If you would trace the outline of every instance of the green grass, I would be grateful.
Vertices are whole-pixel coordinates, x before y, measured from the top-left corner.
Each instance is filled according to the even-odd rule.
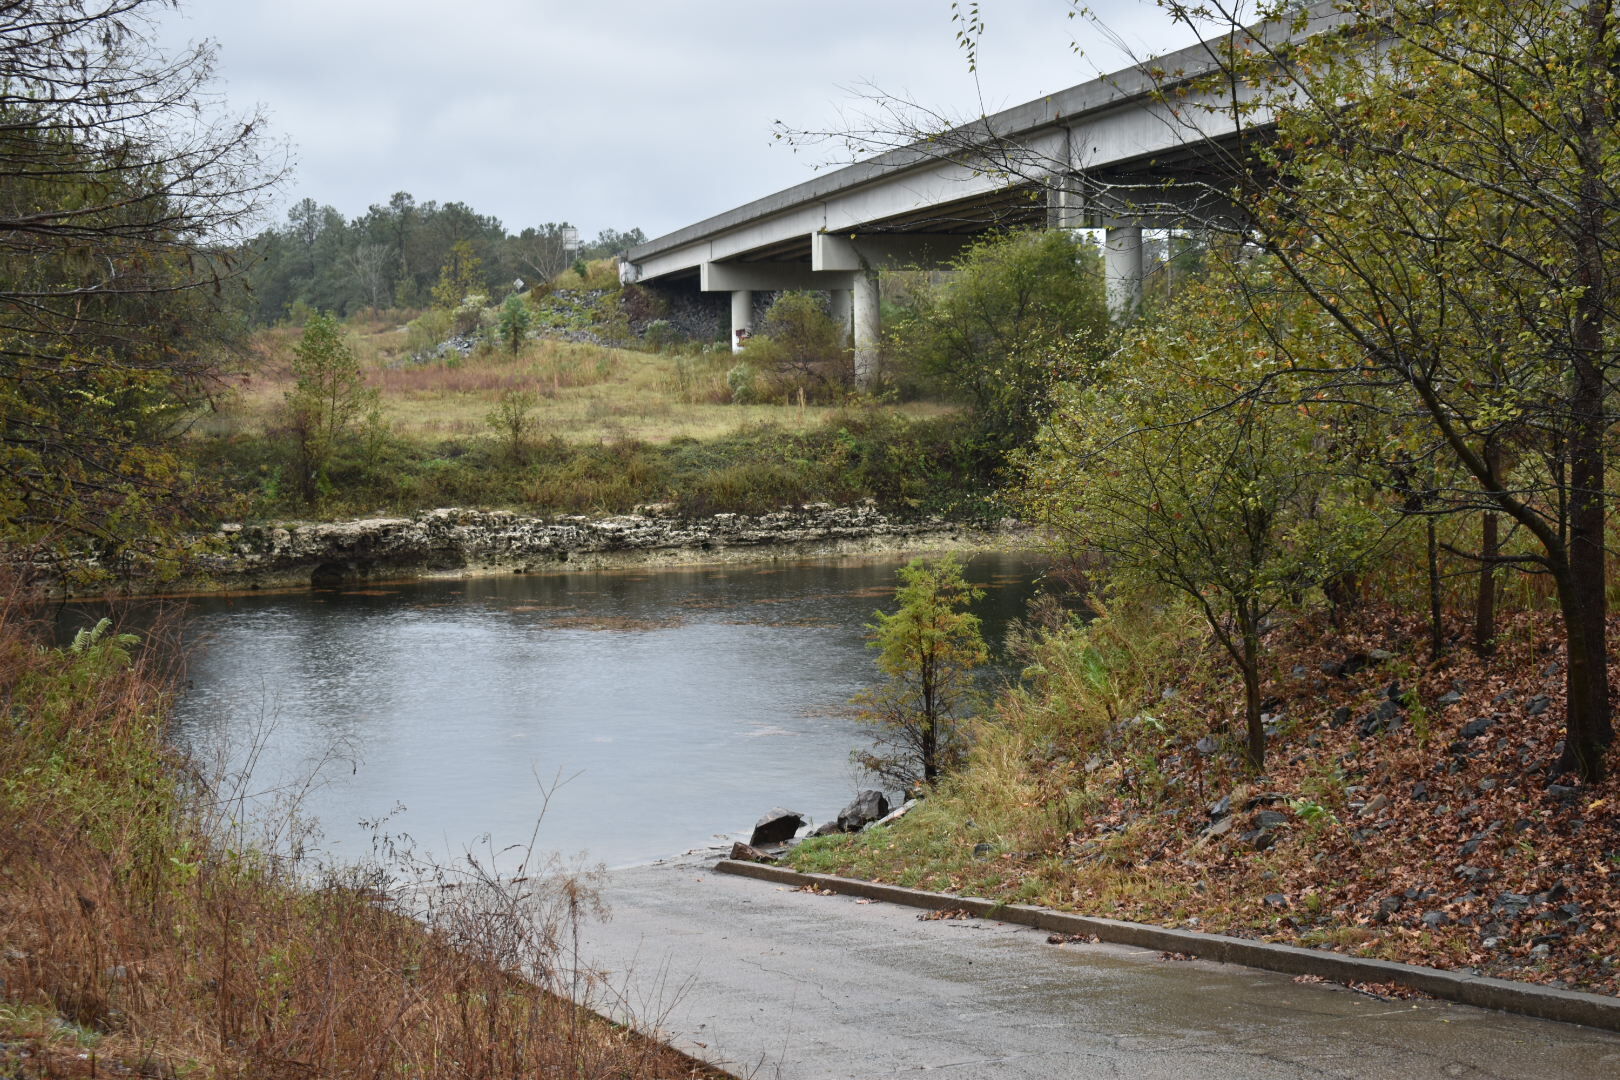
[[[249,436],[193,438],[190,447],[195,468],[217,479],[231,496],[221,513],[230,517],[351,516],[380,512],[403,513],[444,506],[503,508],[538,514],[627,512],[646,504],[667,504],[686,514],[759,513],[806,502],[856,503],[868,498],[898,512],[989,514],[988,489],[977,461],[959,450],[960,421],[952,416],[921,420],[880,408],[827,411],[817,425],[804,430],[759,425],[704,440],[684,436],[661,443],[634,439],[579,443],[544,434],[515,449],[490,437],[419,439],[393,432],[350,446],[333,464],[321,502],[309,507],[298,497],[286,448],[275,439]]]

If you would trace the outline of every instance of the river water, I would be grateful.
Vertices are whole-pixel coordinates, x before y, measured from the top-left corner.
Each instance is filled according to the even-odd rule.
[[[865,783],[849,754],[867,742],[847,702],[878,677],[863,629],[877,607],[892,610],[898,557],[678,568],[504,576],[200,599],[191,603],[183,628],[192,656],[174,720],[175,739],[238,780],[260,815],[295,796],[301,813],[319,822],[318,850],[339,861],[367,856],[384,834],[438,860],[506,850],[537,838],[537,848],[613,867],[638,863],[743,836],[762,812],[779,804],[827,821]],[[1027,602],[1041,566],[1025,556],[998,554],[973,557],[967,575],[987,591],[977,608],[993,646]]]

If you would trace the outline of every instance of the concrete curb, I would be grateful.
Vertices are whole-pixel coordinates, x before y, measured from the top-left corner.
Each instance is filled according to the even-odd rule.
[[[1060,912],[1028,905],[1002,904],[983,898],[963,897],[828,875],[801,873],[770,865],[724,859],[713,867],[718,872],[796,886],[811,886],[844,894],[931,910],[963,909],[976,916],[1062,934],[1094,935],[1102,941],[1188,955],[1294,975],[1311,975],[1335,982],[1393,983],[1461,1004],[1620,1032],[1620,998],[1560,989],[1292,946]]]

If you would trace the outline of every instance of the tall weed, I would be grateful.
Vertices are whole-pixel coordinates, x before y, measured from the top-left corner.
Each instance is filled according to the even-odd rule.
[[[502,1078],[552,1076],[654,1077],[707,1075],[679,1055],[587,1016],[566,997],[589,999],[601,985],[574,962],[573,929],[597,907],[591,878],[539,860],[510,878],[478,858],[447,868],[400,855],[370,869],[326,868],[248,842],[253,830],[234,815],[239,802],[166,747],[162,733],[174,671],[157,648],[140,646],[105,625],[65,649],[50,646],[43,626],[31,619],[18,585],[0,588],[0,910],[0,1069],[9,1076],[96,1075],[98,1060],[108,1073],[161,1076]]]

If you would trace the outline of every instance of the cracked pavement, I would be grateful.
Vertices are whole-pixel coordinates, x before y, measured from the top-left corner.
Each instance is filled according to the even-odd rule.
[[[919,920],[913,908],[820,894],[709,871],[709,858],[688,857],[610,873],[603,891],[612,916],[581,928],[580,962],[604,974],[589,1003],[738,1075],[766,1080],[870,1080],[928,1075],[978,1080],[1128,1078],[1135,1080],[1297,1080],[1301,1078],[1513,1080],[1607,1080],[1620,1076],[1620,1035],[1434,1001],[1384,1001],[1328,984],[1299,984],[1284,975],[1203,961],[1165,960],[1153,951],[1103,944],[1048,945],[1042,931],[979,920]]]

